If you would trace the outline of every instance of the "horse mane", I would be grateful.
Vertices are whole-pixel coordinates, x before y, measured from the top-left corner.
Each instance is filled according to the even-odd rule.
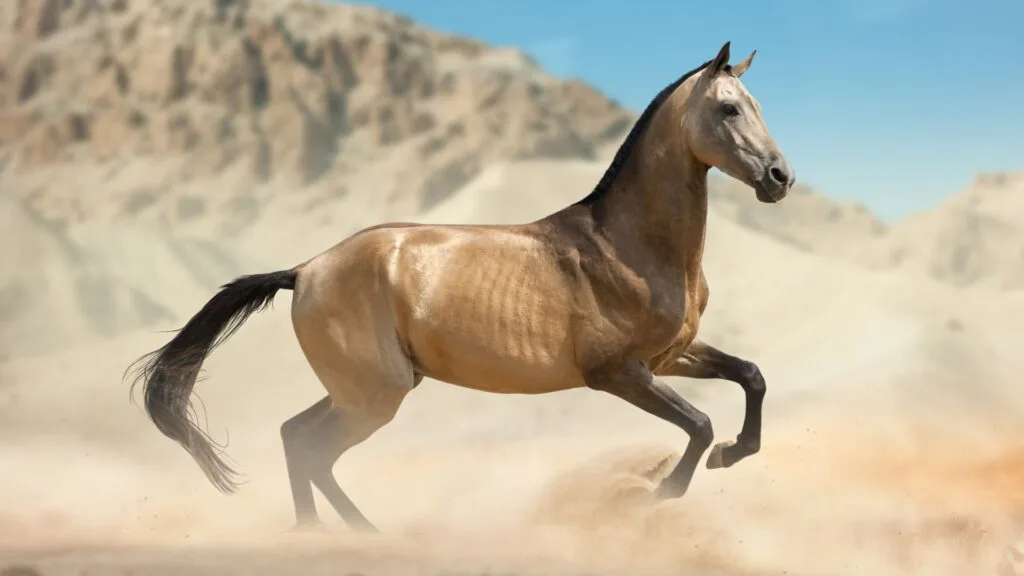
[[[611,188],[626,162],[639,138],[650,123],[658,109],[676,88],[692,76],[706,67],[713,61],[709,60],[698,67],[686,73],[658,93],[651,101],[634,124],[617,151],[613,159],[595,188],[585,197],[575,203],[576,205],[591,206],[601,199]]]

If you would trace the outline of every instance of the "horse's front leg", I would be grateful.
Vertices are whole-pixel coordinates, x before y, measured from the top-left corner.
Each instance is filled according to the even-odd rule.
[[[683,350],[661,360],[654,368],[654,374],[661,376],[679,376],[700,379],[720,378],[738,383],[745,393],[745,414],[741,430],[735,441],[719,443],[712,447],[706,465],[710,469],[728,467],[745,458],[758,452],[760,448],[762,421],[762,407],[766,389],[765,381],[758,367],[752,362],[732,356],[696,339]]]
[[[701,458],[713,441],[714,433],[709,417],[686,401],[664,383],[656,379],[645,365],[635,360],[624,360],[586,371],[585,375],[587,386],[616,396],[651,414],[675,425],[682,429],[690,436],[690,440],[682,456],[671,473],[663,479],[655,493],[660,498],[678,498],[686,493]]]

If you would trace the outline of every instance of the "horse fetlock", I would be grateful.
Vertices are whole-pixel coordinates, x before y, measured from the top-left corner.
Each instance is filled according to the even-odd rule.
[[[663,480],[653,491],[652,495],[656,501],[662,501],[670,499],[680,498],[684,496],[688,490],[689,486],[689,482],[682,482],[670,475]]]
[[[732,449],[740,458],[750,456],[758,453],[760,449],[760,438],[746,438],[740,436]]]
[[[727,456],[727,450],[735,446],[735,442],[730,441],[719,443],[713,446],[709,454],[706,464],[707,469],[717,469],[729,467],[733,462]]]
[[[736,441],[721,442],[712,447],[706,464],[708,469],[728,468],[743,459],[760,451],[760,443],[759,439],[746,439],[742,437],[738,437]]]

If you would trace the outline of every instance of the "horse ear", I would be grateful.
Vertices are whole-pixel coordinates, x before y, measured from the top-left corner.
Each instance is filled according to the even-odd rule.
[[[738,64],[732,67],[732,72],[734,76],[738,78],[742,76],[748,69],[757,52],[755,49],[747,58]]]
[[[728,64],[730,53],[730,46],[731,42],[727,40],[716,56],[709,65],[708,68],[710,76],[714,76],[723,71]]]

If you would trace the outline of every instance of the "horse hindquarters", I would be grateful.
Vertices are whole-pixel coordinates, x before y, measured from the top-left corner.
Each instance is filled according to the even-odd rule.
[[[354,528],[369,529],[373,528],[337,484],[332,473],[332,466],[345,451],[364,441],[393,418],[406,395],[418,381],[412,363],[399,342],[394,315],[389,304],[386,290],[380,290],[378,268],[371,259],[356,254],[327,254],[307,264],[296,287],[292,310],[293,327],[303,353],[328,394],[320,410],[308,409],[281,427],[299,525],[317,522],[309,485],[316,485],[341,516]]]

